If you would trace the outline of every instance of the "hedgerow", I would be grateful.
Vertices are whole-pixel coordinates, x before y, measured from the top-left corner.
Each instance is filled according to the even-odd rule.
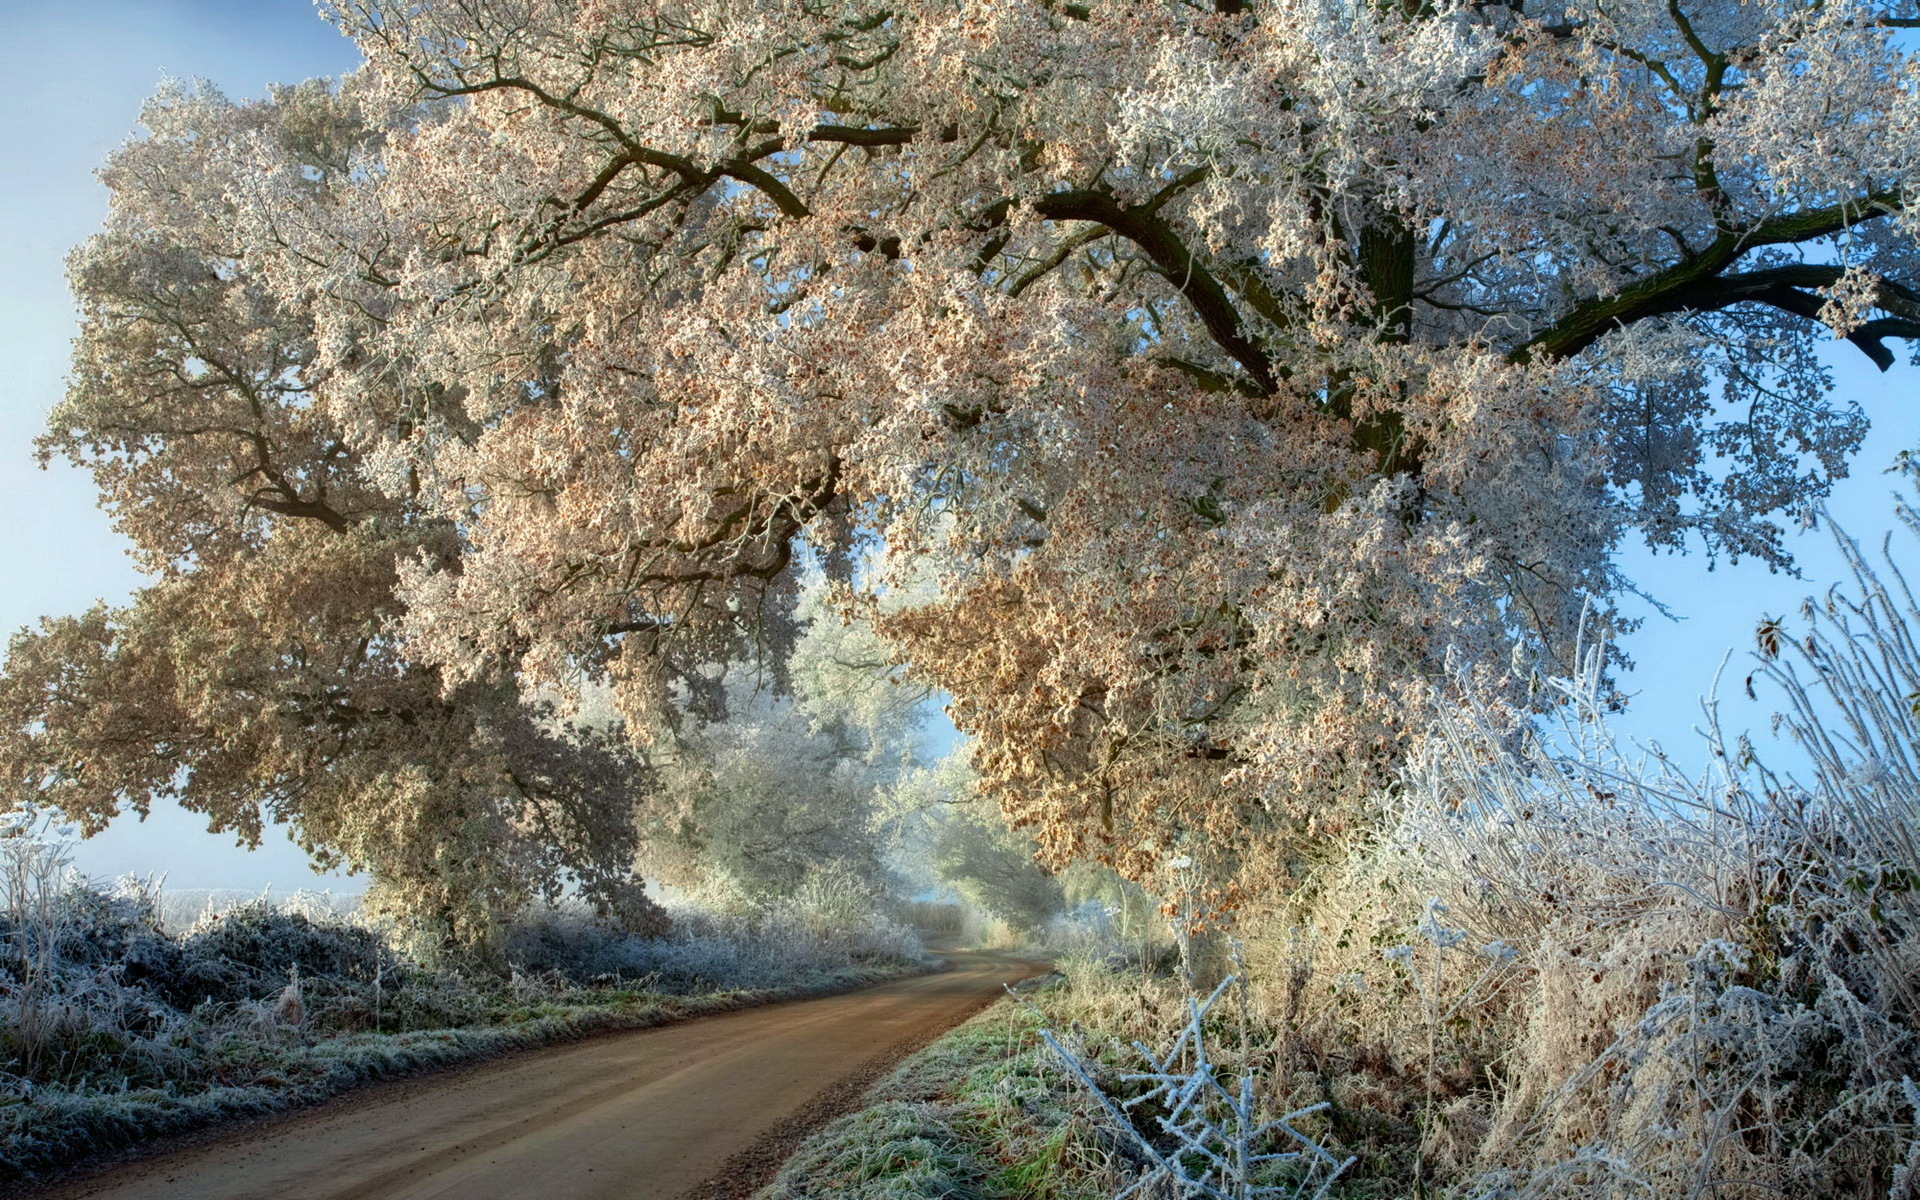
[[[1855,580],[1803,609],[1801,630],[1763,624],[1753,678],[1786,698],[1775,727],[1798,749],[1795,770],[1773,766],[1748,737],[1726,734],[1708,705],[1703,769],[1622,743],[1607,727],[1613,701],[1595,648],[1567,680],[1539,679],[1546,722],[1465,703],[1436,708],[1427,745],[1375,816],[1284,897],[1239,913],[1231,941],[1191,900],[1207,893],[1187,858],[1167,863],[1179,967],[1134,938],[1079,946],[1059,958],[1063,984],[1030,1010],[997,1011],[907,1065],[882,1100],[923,1141],[946,1129],[941,1162],[967,1164],[967,1195],[1115,1196],[1147,1180],[1166,1197],[1320,1194],[1357,1200],[1419,1196],[1480,1200],[1750,1200],[1781,1195],[1911,1199],[1920,1176],[1920,756],[1920,601],[1892,561],[1878,568],[1842,537]],[[823,1144],[780,1180],[779,1200],[829,1195],[854,1161]],[[1222,965],[1245,983],[1245,1005],[1196,1007]],[[1261,1165],[1262,1156],[1293,1151],[1299,1168],[1353,1161],[1332,1180]],[[1300,1119],[1241,1146],[1236,1137],[1292,1113]],[[1051,1062],[1036,1043],[1041,1024],[1051,1029]]]

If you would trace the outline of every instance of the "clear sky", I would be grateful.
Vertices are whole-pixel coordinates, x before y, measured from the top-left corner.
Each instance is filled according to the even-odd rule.
[[[352,45],[318,19],[307,0],[0,0],[0,273],[0,558],[0,633],[49,615],[78,612],[100,599],[119,603],[139,583],[83,476],[61,465],[42,472],[32,461],[30,444],[60,392],[75,319],[63,279],[63,256],[102,221],[106,198],[91,174],[113,147],[135,133],[139,105],[164,75],[209,78],[234,98],[262,95],[267,84],[347,71],[358,61]],[[1794,539],[1806,579],[1772,575],[1752,564],[1709,571],[1699,555],[1680,558],[1629,551],[1628,572],[1682,619],[1671,622],[1635,604],[1650,619],[1626,644],[1639,667],[1624,683],[1638,697],[1622,724],[1634,737],[1657,739],[1687,759],[1699,697],[1728,648],[1744,657],[1760,617],[1791,614],[1804,594],[1824,588],[1838,573],[1837,561],[1823,533]],[[270,833],[268,847],[250,855],[207,833],[198,819],[174,809],[141,826],[128,822],[81,848],[81,866],[98,875],[163,872],[178,887],[293,887],[316,884],[297,851]],[[1920,370],[1903,366],[1882,377],[1851,348],[1833,357],[1841,389],[1864,405],[1876,425],[1869,444],[1833,503],[1843,521],[1874,542],[1890,523],[1891,477],[1879,473],[1897,451],[1920,445]],[[1742,657],[1729,672],[1725,710],[1734,723],[1764,729],[1767,708],[1748,704],[1738,686],[1747,669]]]

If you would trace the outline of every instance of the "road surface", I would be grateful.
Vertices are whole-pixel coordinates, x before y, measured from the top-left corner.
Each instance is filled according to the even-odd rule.
[[[974,952],[951,952],[947,971],[838,995],[725,1014],[520,1054],[500,1062],[336,1102],[195,1147],[141,1160],[37,1193],[46,1200],[657,1200],[736,1195],[761,1182],[809,1126],[842,1110],[875,1071],[979,1009],[1007,984],[1042,968]]]

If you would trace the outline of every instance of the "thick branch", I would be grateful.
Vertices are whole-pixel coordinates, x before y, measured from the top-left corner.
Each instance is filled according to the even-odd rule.
[[[337,533],[343,533],[349,530],[352,524],[347,517],[327,505],[312,501],[277,499],[267,493],[257,493],[249,499],[252,505],[286,517],[318,520]]]
[[[1617,293],[1586,300],[1509,355],[1514,362],[1527,363],[1538,357],[1561,359],[1576,355],[1611,330],[1651,317],[1681,311],[1715,310],[1746,300],[1764,300],[1764,296],[1742,295],[1725,298],[1729,280],[1721,274],[1747,252],[1760,246],[1804,243],[1831,236],[1849,227],[1899,211],[1900,199],[1891,193],[1875,193],[1858,201],[1768,219],[1743,230],[1726,230],[1701,252],[1625,286]]]
[[[1237,361],[1257,383],[1263,394],[1272,395],[1279,387],[1268,355],[1244,333],[1241,318],[1223,286],[1175,235],[1168,223],[1157,215],[1157,203],[1126,208],[1105,190],[1084,189],[1047,194],[1034,203],[1040,215],[1051,220],[1077,220],[1098,223],[1136,244],[1188,301],[1217,345]]]
[[[837,143],[871,148],[904,145],[914,140],[921,130],[918,125],[883,128],[868,128],[824,124],[814,127],[806,139],[814,142]]]

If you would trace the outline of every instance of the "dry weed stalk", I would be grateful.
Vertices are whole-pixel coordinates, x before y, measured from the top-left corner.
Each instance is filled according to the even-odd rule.
[[[1896,1143],[1909,1118],[1900,1091],[1917,1058],[1920,906],[1916,906],[1915,805],[1920,793],[1920,608],[1891,560],[1881,573],[1841,534],[1856,587],[1803,610],[1808,626],[1800,640],[1762,634],[1757,675],[1780,685],[1790,707],[1776,722],[1806,750],[1808,783],[1766,765],[1746,737],[1729,737],[1706,705],[1707,771],[1690,776],[1663,754],[1622,747],[1609,732],[1601,650],[1589,649],[1573,679],[1549,683],[1563,701],[1558,727],[1531,731],[1470,704],[1441,711],[1380,852],[1397,856],[1390,876],[1402,889],[1430,890],[1471,936],[1513,946],[1526,973],[1503,1005],[1485,1011],[1511,1047],[1492,1065],[1489,1124],[1474,1153],[1474,1195],[1525,1197],[1724,1197],[1780,1194],[1886,1195]]]
[[[1099,1081],[1085,1054],[1069,1047],[1051,1028],[1040,1031],[1043,1040],[1092,1099],[1142,1173],[1115,1197],[1172,1195],[1180,1200],[1257,1200],[1264,1197],[1320,1200],[1355,1159],[1338,1157],[1298,1123],[1327,1109],[1321,1102],[1263,1120],[1245,967],[1237,943],[1231,948],[1234,970],[1203,999],[1193,990],[1193,909],[1182,903],[1180,915],[1169,923],[1182,950],[1181,975],[1186,987],[1185,1020],[1164,1052],[1157,1054],[1140,1040],[1131,1044],[1148,1068],[1116,1076],[1124,1098],[1115,1098]],[[1229,994],[1234,998],[1237,1066],[1225,1072],[1209,1047],[1208,1019],[1216,1005]],[[1176,875],[1191,863],[1174,860]]]
[[[9,1042],[21,1078],[33,1079],[60,1023],[59,948],[65,932],[66,909],[61,894],[69,886],[70,855],[66,848],[67,830],[56,828],[28,805],[0,815],[0,918],[4,918],[7,943],[5,960]]]
[[[1214,1003],[1231,988],[1243,991],[1239,976],[1228,976],[1205,1001],[1189,995],[1189,1018],[1165,1053],[1157,1056],[1144,1043],[1133,1043],[1151,1069],[1121,1075],[1118,1080],[1131,1088],[1145,1085],[1145,1089],[1118,1101],[1106,1093],[1080,1056],[1067,1048],[1051,1030],[1042,1030],[1043,1039],[1148,1168],[1115,1198],[1156,1194],[1155,1188],[1170,1187],[1180,1200],[1254,1200],[1261,1197],[1322,1198],[1354,1159],[1337,1157],[1296,1123],[1327,1108],[1323,1102],[1263,1122],[1258,1116],[1255,1073],[1244,1067],[1224,1080],[1206,1048],[1204,1023]],[[1160,1137],[1152,1137],[1138,1129],[1134,1110],[1157,1106],[1164,1110],[1150,1118]],[[1276,1144],[1295,1146],[1287,1150],[1265,1149]]]

